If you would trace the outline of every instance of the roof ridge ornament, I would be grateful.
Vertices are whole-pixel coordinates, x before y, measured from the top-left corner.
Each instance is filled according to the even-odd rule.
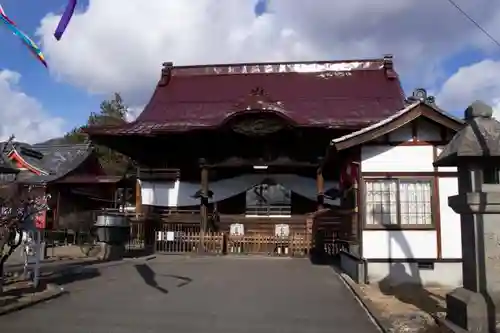
[[[435,97],[433,96],[429,96],[426,89],[422,88],[416,88],[413,92],[411,96],[410,96],[405,99],[405,103],[409,105],[420,101],[421,102],[431,105],[435,106]]]
[[[398,76],[394,69],[393,59],[393,55],[391,54],[387,54],[383,56],[383,68],[385,69],[385,73],[388,79],[396,79],[399,77]]]
[[[162,64],[163,66],[162,70],[161,71],[161,76],[158,86],[162,87],[166,86],[170,83],[172,75],[173,66],[173,62],[166,62]]]

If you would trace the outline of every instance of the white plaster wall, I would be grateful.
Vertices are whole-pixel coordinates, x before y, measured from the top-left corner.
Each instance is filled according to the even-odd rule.
[[[361,171],[364,172],[420,172],[433,172],[433,146],[380,146],[363,146],[361,154]]]
[[[451,259],[462,258],[461,243],[460,215],[454,212],[448,205],[448,197],[454,195],[458,194],[458,182],[456,177],[451,178],[439,178],[439,185],[440,210],[441,226],[441,235],[442,257],[446,259]]]
[[[437,258],[437,235],[435,230],[381,230],[363,230],[363,257],[366,259],[405,259],[409,258],[426,259],[433,259]]]
[[[298,176],[293,174],[275,174],[271,175],[261,174],[246,174],[240,176],[209,182],[209,188],[213,193],[213,201],[221,201],[242,193],[265,180],[267,178],[273,178],[275,181],[291,191],[311,200],[316,200],[317,194],[317,190],[316,179]],[[198,183],[192,183],[178,180],[176,181],[167,181],[157,182],[141,181],[141,196],[143,205],[150,205],[168,207],[177,207],[196,206],[200,203],[199,199],[193,197],[202,186]],[[338,182],[334,181],[325,181],[325,189],[338,188]],[[331,205],[340,205],[339,199],[331,200],[325,198],[325,202]]]
[[[421,269],[417,267],[417,263],[387,263],[367,262],[366,272],[369,283],[377,283],[383,280],[389,282],[393,285],[405,283],[412,283],[430,286],[435,285],[453,288],[462,286],[462,263],[438,262],[434,262],[434,269]]]

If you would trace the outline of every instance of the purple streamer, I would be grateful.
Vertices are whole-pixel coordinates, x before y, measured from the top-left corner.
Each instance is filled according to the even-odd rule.
[[[70,21],[73,15],[77,2],[77,0],[69,0],[68,4],[63,14],[54,34],[54,36],[58,41],[60,40]]]

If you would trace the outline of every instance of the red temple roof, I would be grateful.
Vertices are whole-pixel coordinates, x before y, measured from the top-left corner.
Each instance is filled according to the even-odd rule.
[[[404,107],[404,96],[397,73],[393,69],[392,56],[387,56],[381,59],[326,62],[212,65],[204,66],[174,66],[170,63],[165,63],[160,80],[151,99],[140,116],[133,122],[123,126],[102,128],[88,128],[89,134],[148,134],[204,128],[214,128],[223,124],[226,119],[234,114],[251,110],[266,110],[281,114],[292,121],[298,126],[336,128],[359,128],[386,118]]]

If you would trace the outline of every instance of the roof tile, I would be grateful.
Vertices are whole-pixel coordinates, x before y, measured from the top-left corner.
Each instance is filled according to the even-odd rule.
[[[358,127],[379,121],[393,114],[404,107],[404,95],[397,75],[392,68],[392,60],[388,58],[378,60],[315,63],[223,65],[163,68],[162,77],[150,101],[136,121],[124,126],[90,129],[89,133],[124,134],[148,134],[159,131],[178,131],[219,126],[228,117],[237,112],[252,108],[257,104],[265,106],[273,105],[300,126],[345,127]],[[248,102],[249,95],[254,95],[253,100]],[[256,89],[260,92],[255,96]]]

